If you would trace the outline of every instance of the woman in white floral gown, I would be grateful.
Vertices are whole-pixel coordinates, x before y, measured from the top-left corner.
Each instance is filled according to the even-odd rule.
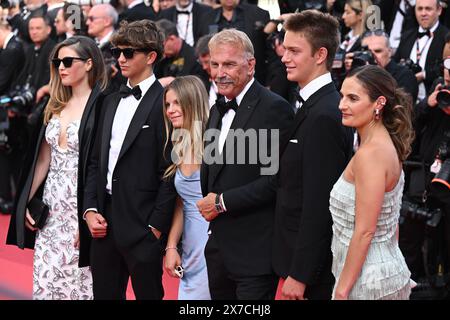
[[[34,154],[34,160],[28,175],[30,183],[23,187],[19,197],[15,218],[11,221],[10,234],[16,237],[15,241],[9,241],[21,247],[30,247],[29,234],[36,231],[33,276],[33,299],[46,299],[59,300],[63,299],[82,300],[92,299],[92,278],[89,267],[79,268],[79,214],[78,209],[80,197],[77,199],[80,182],[83,183],[83,169],[94,134],[96,111],[102,89],[106,84],[106,74],[102,56],[94,41],[86,37],[72,37],[57,45],[51,55],[50,99],[44,113],[44,125],[37,143],[38,149]],[[49,216],[41,230],[34,227],[35,222],[31,217],[29,212],[23,204],[23,199],[29,200],[38,195],[44,182],[43,201],[49,208]],[[22,227],[21,221],[25,221],[26,229]]]

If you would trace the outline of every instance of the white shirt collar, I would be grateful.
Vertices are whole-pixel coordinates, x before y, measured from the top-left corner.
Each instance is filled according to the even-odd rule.
[[[99,43],[99,47],[100,47],[109,41],[109,40],[114,32],[114,29],[112,29],[107,35],[100,39],[97,39]]]
[[[137,0],[133,1],[133,2],[129,4],[127,8],[130,9],[144,2],[142,1],[144,0]]]
[[[62,8],[64,6],[64,2],[60,3],[56,3],[49,6],[48,5],[47,11],[51,11],[50,10],[58,8]]]
[[[439,25],[439,20],[431,27],[430,32],[433,33],[435,32]],[[423,26],[419,26],[419,32],[424,32],[427,31],[423,28],[421,27]]]
[[[193,6],[193,2],[191,2],[188,6],[183,8],[177,4],[176,5],[176,9],[182,11],[187,11],[191,13],[192,11]]]
[[[254,78],[252,78],[247,84],[238,96],[235,98],[236,100],[237,105],[239,106],[242,100],[246,93],[249,89],[250,87],[253,83],[254,82]],[[225,97],[225,101],[227,102],[230,100]]]
[[[300,95],[303,99],[304,101],[308,100],[310,96],[311,96],[320,89],[326,85],[332,82],[332,78],[330,73],[328,72],[316,78],[310,82],[303,88],[300,89]]]
[[[147,78],[136,85],[139,85],[142,94],[141,99],[142,99],[148,90],[153,84],[156,80],[156,78],[154,74],[153,74],[148,78]],[[131,88],[133,87],[131,85],[128,79],[127,84],[127,86]]]
[[[10,40],[13,38],[14,34],[15,33],[10,32],[7,36],[5,40],[3,45],[3,49],[7,49],[6,48]]]

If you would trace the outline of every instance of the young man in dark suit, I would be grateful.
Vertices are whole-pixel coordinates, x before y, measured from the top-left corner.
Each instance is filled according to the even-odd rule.
[[[247,34],[231,28],[217,34],[209,41],[211,70],[211,76],[217,85],[219,94],[223,95],[212,108],[205,135],[206,141],[205,152],[201,169],[201,185],[204,198],[196,203],[205,220],[210,221],[210,235],[205,249],[209,286],[212,299],[216,300],[229,299],[271,300],[275,297],[278,279],[273,273],[271,265],[271,248],[273,229],[274,193],[264,198],[263,193],[271,187],[268,183],[270,176],[276,174],[278,167],[279,146],[284,143],[285,132],[294,116],[289,104],[282,98],[260,85],[254,78],[255,61],[253,47]],[[262,152],[269,145],[270,153]],[[268,162],[263,159],[264,154],[270,158]],[[210,135],[216,133],[214,141]]]
[[[84,207],[86,221],[93,238],[90,249],[90,263],[92,270],[94,299],[125,299],[128,278],[131,277],[134,292],[137,299],[162,299],[164,294],[162,283],[162,259],[164,235],[168,233],[171,224],[176,194],[172,182],[161,179],[170,161],[170,148],[165,148],[162,102],[163,89],[153,74],[153,65],[162,54],[162,37],[154,23],[148,20],[143,20],[130,23],[123,22],[117,33],[110,40],[115,47],[112,52],[117,59],[123,75],[128,78],[127,86],[121,86],[120,91],[109,95],[105,100],[102,108],[104,112],[88,168]],[[89,251],[80,251],[80,260],[85,258]]]
[[[331,299],[332,287],[335,281],[331,271],[331,257],[332,221],[329,205],[330,191],[344,169],[352,154],[353,132],[341,125],[341,114],[338,108],[340,97],[332,81],[330,72],[335,53],[339,43],[338,28],[338,21],[330,15],[308,10],[293,16],[286,21],[284,27],[286,31],[284,42],[285,52],[281,61],[286,65],[288,80],[298,82],[299,88],[296,115],[289,133],[289,141],[281,156],[278,183],[273,250],[273,267],[277,274],[285,279],[282,288],[282,298],[287,299]]]
[[[439,0],[417,0],[415,8],[416,18],[419,24],[419,28],[413,29],[403,33],[399,46],[395,54],[394,58],[398,63],[401,59],[405,60],[410,59],[421,67],[422,71],[416,72],[416,77],[419,87],[418,100],[423,99],[430,90],[433,82],[439,75],[441,71],[440,67],[441,57],[445,42],[445,36],[448,31],[446,27],[439,22],[439,17],[442,11],[442,8]]]

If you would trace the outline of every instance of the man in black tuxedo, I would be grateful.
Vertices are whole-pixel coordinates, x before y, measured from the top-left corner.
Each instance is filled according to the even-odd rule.
[[[105,98],[102,109],[103,113],[94,148],[88,167],[84,206],[86,222],[93,238],[90,249],[90,264],[92,268],[94,299],[125,299],[127,285],[130,275],[136,299],[162,299],[164,294],[162,283],[162,273],[163,243],[171,224],[176,193],[172,182],[162,179],[170,158],[170,148],[165,146],[162,100],[163,89],[153,74],[152,68],[155,62],[162,54],[162,38],[155,24],[147,19],[130,23],[122,22],[121,27],[111,40],[114,47],[113,54],[118,60],[123,75],[128,78],[128,84],[121,87],[119,92],[114,93]],[[89,257],[89,252],[80,250],[80,261]]]
[[[205,134],[206,140],[205,152],[201,169],[201,184],[204,197],[196,204],[205,219],[210,222],[210,235],[205,249],[209,286],[212,299],[216,300],[229,299],[274,299],[278,281],[271,268],[271,248],[273,228],[274,202],[274,192],[264,197],[265,190],[270,189],[269,178],[277,172],[278,168],[279,145],[284,143],[285,132],[293,117],[293,113],[288,103],[283,99],[262,86],[253,78],[255,65],[254,51],[250,39],[241,31],[230,29],[217,34],[209,41],[212,79],[216,82],[220,94],[224,96],[212,107]],[[269,161],[264,160],[265,146],[270,146]]]
[[[126,0],[127,7],[119,16],[119,22],[124,21],[131,22],[140,20],[145,19],[151,20],[155,20],[156,16],[155,10],[154,10],[153,6],[147,6],[143,0]]]
[[[415,8],[416,18],[419,24],[419,28],[410,30],[404,33],[394,58],[398,62],[402,59],[406,60],[409,59],[421,66],[422,71],[415,73],[419,88],[418,99],[422,100],[430,90],[433,82],[439,75],[440,71],[441,56],[445,42],[445,36],[448,30],[445,26],[439,23],[439,17],[442,11],[442,8],[439,0],[417,0]]]
[[[208,33],[207,27],[205,24],[205,18],[212,10],[211,6],[204,5],[194,1],[195,0],[176,0],[175,6],[169,8],[161,11],[158,16],[158,19],[166,19],[175,23],[180,37],[188,44],[193,47],[194,47],[200,37]]]
[[[267,52],[266,42],[267,36],[263,30],[265,26],[269,21],[270,17],[268,11],[262,9],[257,6],[238,0],[220,0],[221,6],[215,9],[207,16],[206,23],[208,29],[206,33],[215,33],[224,29],[233,28],[245,32],[250,39],[254,47],[256,63],[255,73],[255,77],[260,83],[265,84]]]
[[[281,157],[278,183],[273,251],[273,267],[277,274],[285,280],[282,287],[282,298],[287,299],[330,299],[334,280],[331,270],[332,257],[331,250],[332,228],[332,218],[329,209],[330,192],[351,157],[353,136],[352,130],[344,127],[341,122],[341,114],[338,108],[340,97],[332,81],[330,71],[339,42],[338,29],[338,21],[330,15],[308,10],[291,16],[285,23],[286,34],[284,40],[285,51],[282,60],[287,69],[287,79],[298,82],[299,88],[296,116],[289,132],[289,141]]]

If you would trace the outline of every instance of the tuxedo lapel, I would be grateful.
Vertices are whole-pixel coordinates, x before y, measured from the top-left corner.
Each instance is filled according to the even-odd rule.
[[[111,135],[113,122],[116,111],[121,98],[119,94],[111,95],[111,103],[106,104],[105,107],[106,109],[104,118],[101,145],[101,152],[100,169],[102,173],[105,170],[107,170],[109,153]]]
[[[235,156],[236,146],[235,147],[236,142],[234,138],[236,134],[230,131],[238,129],[244,129],[252,114],[255,109],[255,107],[259,100],[258,94],[261,88],[256,79],[252,85],[244,96],[237,110],[226,139],[221,156],[223,156],[223,163],[214,166],[214,179],[217,178],[221,170],[226,162],[234,162],[233,156]],[[227,146],[231,146],[231,148],[227,148]]]
[[[158,97],[162,92],[160,83],[156,80],[149,89],[139,104],[133,117],[127,132],[123,143],[118,157],[118,161],[129,148],[142,129],[142,125],[143,126],[147,120],[148,116],[154,107],[155,102]],[[163,106],[156,106],[159,107]]]
[[[297,112],[294,119],[293,124],[289,132],[289,137],[292,137],[297,130],[297,129],[307,117],[310,110],[322,96],[332,92],[336,90],[333,83],[329,83],[321,88],[308,98],[302,106]],[[285,146],[284,147],[279,150],[284,150]],[[287,139],[286,143],[289,141]]]
[[[83,142],[85,127],[86,129],[87,122],[90,117],[89,116],[93,110],[95,105],[95,103],[101,91],[98,85],[96,85],[92,90],[85,107],[82,117],[78,134],[79,140],[81,142]]]

